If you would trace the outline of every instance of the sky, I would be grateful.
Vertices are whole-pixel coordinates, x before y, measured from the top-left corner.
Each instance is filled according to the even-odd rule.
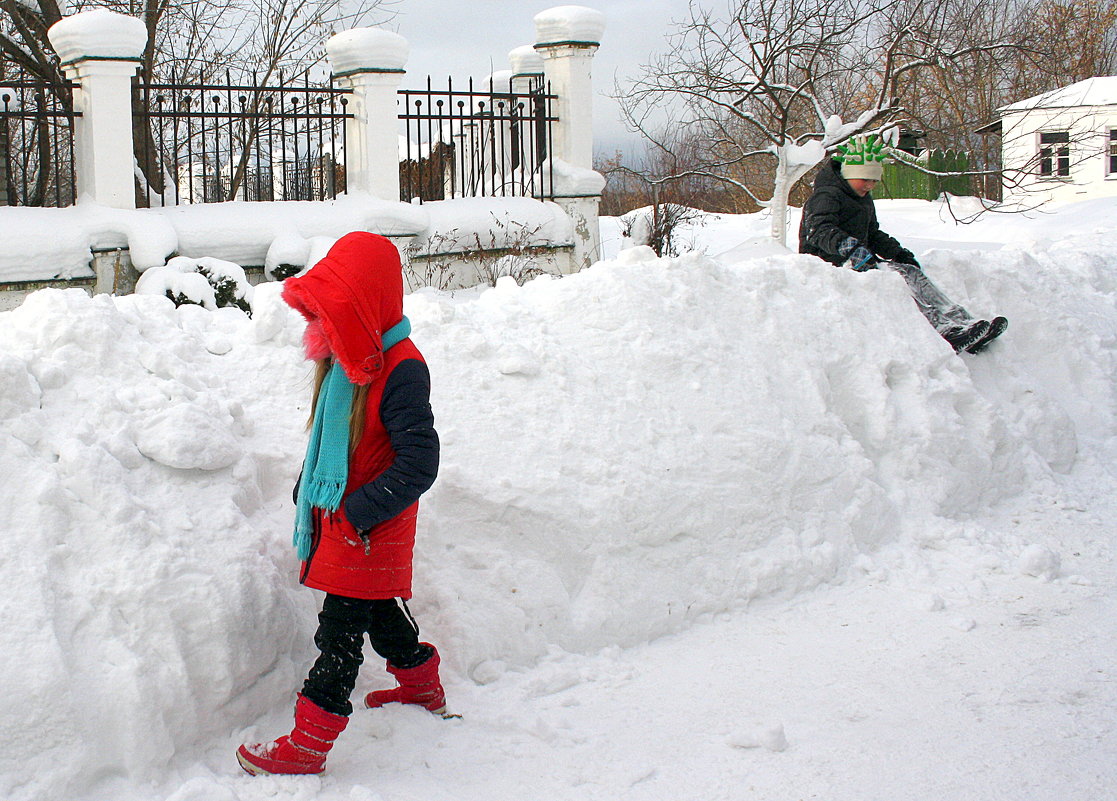
[[[411,47],[403,88],[416,85],[428,75],[482,78],[494,71],[508,69],[507,53],[518,46],[534,44],[534,14],[565,3],[548,0],[477,0],[465,4],[451,0],[401,0],[396,7],[397,17],[386,26],[405,36]],[[610,97],[618,80],[624,85],[636,74],[640,66],[667,46],[666,37],[672,22],[686,15],[688,0],[597,0],[579,4],[601,11],[606,17],[605,33],[594,63],[594,79],[597,92],[594,109],[596,152],[610,154],[617,148],[640,150],[637,136],[625,130],[616,102]]]

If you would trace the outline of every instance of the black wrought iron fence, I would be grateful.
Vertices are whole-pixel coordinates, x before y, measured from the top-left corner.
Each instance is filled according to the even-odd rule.
[[[399,90],[400,119],[405,129],[400,154],[400,184],[402,201],[433,200],[480,196],[521,196],[553,198],[555,189],[551,167],[553,106],[556,96],[550,93],[550,86],[537,79],[526,91],[515,91],[512,80],[477,91],[471,78],[464,89],[455,89],[451,78],[444,89],[434,89],[428,76],[425,90]]]
[[[74,118],[81,115],[73,110],[70,93],[74,87],[69,84],[54,85],[5,63],[0,70],[0,158],[4,162],[0,176],[0,205],[63,207],[72,205],[77,197],[74,167]]]
[[[350,117],[346,88],[312,83],[308,72],[289,80],[280,72],[273,86],[262,84],[255,73],[237,82],[227,72],[225,84],[188,84],[173,78],[167,83],[137,79],[133,104],[137,142],[137,159],[146,180],[149,206],[247,200],[330,200],[345,191],[345,120]]]

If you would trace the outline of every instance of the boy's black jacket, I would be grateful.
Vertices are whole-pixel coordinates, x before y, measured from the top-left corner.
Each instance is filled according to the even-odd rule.
[[[830,160],[818,173],[814,183],[814,190],[804,207],[799,232],[799,251],[818,256],[836,265],[841,265],[845,259],[839,253],[839,246],[844,239],[852,236],[882,259],[893,260],[903,249],[897,240],[881,231],[877,219],[874,202],[871,195],[859,197],[840,173],[840,162]]]

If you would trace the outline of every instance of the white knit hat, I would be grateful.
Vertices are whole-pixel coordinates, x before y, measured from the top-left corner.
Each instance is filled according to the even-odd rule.
[[[841,168],[841,174],[844,179],[858,179],[880,181],[883,173],[883,163],[879,161],[871,161],[866,163],[854,164],[843,162]]]
[[[863,137],[857,136],[838,146],[835,158],[841,161],[841,174],[843,178],[879,181],[882,177],[884,161],[887,157],[885,153],[883,140],[874,133]]]

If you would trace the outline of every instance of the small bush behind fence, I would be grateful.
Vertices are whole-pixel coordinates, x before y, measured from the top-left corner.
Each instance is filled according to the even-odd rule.
[[[527,89],[517,91],[512,82],[476,91],[471,78],[464,89],[455,89],[452,79],[447,80],[446,89],[434,89],[428,76],[425,90],[399,89],[400,118],[405,132],[400,154],[400,199],[408,202],[482,196],[522,196],[553,199],[554,185],[551,167],[553,108],[555,97],[541,80],[535,78]]]
[[[975,195],[973,175],[937,175],[923,172],[899,161],[885,164],[880,189],[873,194],[892,199],[908,198],[934,200],[945,192],[959,196]],[[930,171],[936,173],[954,173],[969,171],[969,154],[963,151],[945,150],[933,150],[920,155],[918,159]]]
[[[164,83],[137,79],[133,104],[137,137],[137,157],[148,180],[147,200],[151,206],[246,200],[330,200],[345,191],[345,120],[350,117],[345,88],[312,84],[308,72],[289,81],[279,72],[276,85],[263,85],[255,75],[236,83],[227,72],[225,84],[184,84],[173,79]]]
[[[74,169],[74,118],[80,116],[68,101],[74,87],[71,83],[56,86],[5,63],[0,69],[0,159],[4,160],[0,175],[0,205],[64,207],[74,204],[76,197],[76,183]]]

